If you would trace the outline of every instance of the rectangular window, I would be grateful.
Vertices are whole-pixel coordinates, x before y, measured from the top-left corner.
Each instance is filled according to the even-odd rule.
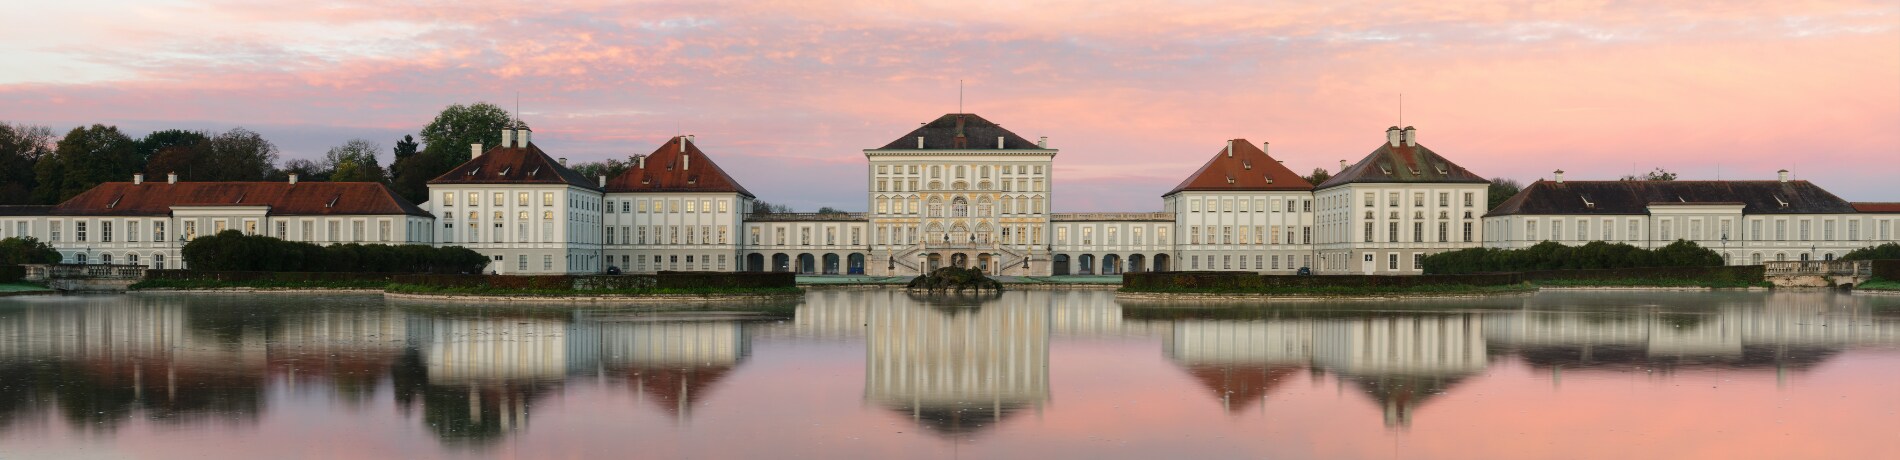
[[[1388,242],[1398,242],[1399,235],[1398,224],[1397,222],[1388,222]]]
[[[1473,206],[1474,194],[1471,192],[1464,192],[1463,195],[1463,206],[1468,207]]]
[[[547,207],[554,206],[554,193],[550,192],[544,192],[542,195],[542,206]]]
[[[77,221],[75,224],[75,241],[80,242],[86,242],[88,237],[87,232],[87,222],[83,221]]]
[[[138,242],[140,237],[139,230],[139,223],[136,221],[128,221],[126,227],[127,240],[130,242]],[[1858,228],[1856,227],[1850,227],[1850,231],[1850,235],[1854,234],[1851,228]],[[24,232],[22,232],[20,236],[24,236]]]
[[[1422,270],[1422,263],[1423,253],[1413,253],[1411,269],[1414,270]]]
[[[543,271],[551,271],[553,266],[552,259],[552,255],[543,255]]]
[[[1438,206],[1443,207],[1449,206],[1449,192],[1440,192],[1438,195]]]
[[[696,212],[696,200],[685,200],[685,212],[690,213]]]
[[[524,272],[528,270],[528,255],[522,254],[517,256],[517,270]]]
[[[275,238],[287,240],[288,239],[287,226],[287,222],[281,220],[276,222],[275,229]]]
[[[1395,253],[1389,253],[1388,256],[1388,270],[1392,270],[1395,271],[1399,269],[1399,254]]]
[[[1374,242],[1374,223],[1369,221],[1364,223],[1364,231],[1363,242],[1368,243]]]
[[[1439,222],[1437,230],[1437,241],[1442,243],[1444,242],[1448,242],[1449,238],[1448,231],[1448,222]]]
[[[112,242],[113,234],[112,221],[101,221],[101,242]]]
[[[390,241],[391,227],[391,222],[387,221],[380,221],[378,230],[379,232],[379,241],[386,242]]]
[[[1468,243],[1473,241],[1473,224],[1469,222],[1465,222],[1463,225],[1463,241]]]
[[[1413,242],[1424,242],[1424,229],[1423,222],[1414,222],[1413,233]]]
[[[452,192],[444,192],[442,197],[443,205],[446,206],[455,206],[455,194]]]

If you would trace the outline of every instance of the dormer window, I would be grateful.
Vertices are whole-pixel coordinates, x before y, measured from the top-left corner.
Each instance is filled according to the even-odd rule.
[[[1593,202],[1585,196],[1580,196],[1580,198],[1584,204],[1587,209],[1595,209],[1596,207],[1594,202]]]
[[[246,195],[246,193],[240,193],[240,195],[235,199],[234,204],[241,203],[242,203]]]
[[[1236,182],[1233,176],[1230,175],[1225,177],[1226,181],[1226,183],[1230,184],[1234,184]]]
[[[1445,164],[1435,164],[1435,168],[1438,174],[1448,174],[1448,170]]]
[[[539,171],[539,170],[538,166],[527,173],[527,177],[532,178],[537,176]]]
[[[1788,208],[1791,204],[1780,197],[1780,196],[1776,195],[1774,197],[1778,204],[1780,208]]]
[[[641,184],[645,185],[649,185],[651,183],[650,178],[642,178]]]
[[[473,168],[466,173],[466,175],[470,176],[474,176],[479,173],[479,166],[474,168]]]
[[[1383,174],[1391,174],[1391,170],[1387,165],[1381,164],[1379,166]]]
[[[340,200],[340,195],[336,195],[331,198],[325,205],[326,208],[330,208],[335,206],[335,204]]]
[[[1274,179],[1269,176],[1263,176],[1265,179],[1266,183],[1270,185],[1274,183]]]
[[[696,176],[691,176],[687,179],[687,183],[690,185],[692,184],[696,184],[697,180],[696,181]]]
[[[108,209],[115,208],[117,203],[119,203],[122,199],[124,195],[117,195],[113,200],[107,207]]]
[[[1409,172],[1414,175],[1418,175],[1419,171],[1415,168],[1411,167],[1408,167]]]
[[[505,167],[503,170],[498,173],[498,176],[505,176],[510,172],[512,168],[510,167]]]
[[[1248,160],[1243,160],[1243,169],[1246,170],[1251,170],[1251,162]]]

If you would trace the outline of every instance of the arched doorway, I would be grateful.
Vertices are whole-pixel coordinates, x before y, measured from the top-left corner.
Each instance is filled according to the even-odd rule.
[[[765,270],[765,262],[763,254],[757,253],[747,254],[746,271],[755,272],[760,272]]]
[[[962,268],[967,267],[969,262],[968,259],[967,254],[961,253],[953,253],[951,256],[951,266]]]
[[[782,253],[778,253],[772,256],[772,267],[771,271],[778,272],[786,272],[791,271],[790,260],[789,255]]]
[[[1092,254],[1084,254],[1078,257],[1079,265],[1079,269],[1078,274],[1085,275],[1090,275],[1095,274],[1094,265],[1095,259]]]
[[[1140,272],[1144,271],[1144,255],[1140,254],[1133,254],[1128,257],[1128,272]]]
[[[822,273],[828,275],[835,275],[839,274],[840,260],[839,255],[828,253],[823,255],[823,260]]]
[[[926,262],[927,271],[934,271],[937,269],[942,267],[943,261],[942,255],[939,253],[931,253],[926,258]]]
[[[1112,254],[1103,256],[1101,274],[1107,275],[1120,274],[1122,269],[1120,265],[1121,261],[1118,255]]]
[[[1158,254],[1153,257],[1153,271],[1159,271],[1163,272],[1171,270],[1171,258],[1166,254]]]
[[[993,273],[992,269],[991,269],[993,261],[991,254],[987,253],[980,253],[978,257],[976,268],[985,273]]]
[[[853,275],[861,275],[865,274],[865,255],[858,253],[852,253],[847,256],[847,273]]]
[[[1070,275],[1070,259],[1068,255],[1064,254],[1059,254],[1054,256],[1052,274],[1056,276]]]
[[[797,274],[812,274],[816,272],[816,259],[812,254],[806,253],[800,253],[797,258]]]

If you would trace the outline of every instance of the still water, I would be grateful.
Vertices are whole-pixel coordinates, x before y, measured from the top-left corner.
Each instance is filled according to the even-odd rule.
[[[775,306],[769,318],[586,307],[459,307],[362,296],[197,294],[0,298],[0,459],[77,458],[223,459],[228,458],[1408,458],[1434,459],[1635,458],[1897,458],[1900,448],[1891,435],[1900,411],[1900,298],[1828,293],[1553,293],[1479,300],[1251,305],[1138,304],[1102,291],[1008,292],[997,298],[921,298],[897,291],[812,290],[797,304]]]

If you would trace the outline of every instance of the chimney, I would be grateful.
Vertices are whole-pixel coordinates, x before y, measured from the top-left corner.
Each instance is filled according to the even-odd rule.
[[[682,170],[690,170],[690,154],[682,154],[681,157]]]
[[[1270,142],[1263,141],[1261,148],[1261,149],[1264,155],[1265,154],[1269,153],[1269,146]]]
[[[509,147],[514,145],[514,139],[516,130],[512,127],[502,129],[502,136],[500,145],[504,147]]]
[[[1233,155],[1233,151],[1234,141],[1229,139],[1225,148],[1225,156],[1230,157],[1230,159]]]
[[[1048,136],[1041,136],[1038,142],[1038,148],[1047,149],[1047,144]]]
[[[1348,164],[1346,160],[1342,159],[1339,163],[1339,169],[1342,174],[1347,168]]]
[[[696,144],[696,136],[694,135],[686,135],[688,142]]]
[[[607,184],[607,176],[603,175],[599,175],[601,176],[597,176],[598,180],[598,184],[600,188],[605,188]]]
[[[563,157],[558,158],[558,160],[561,165],[565,167],[568,163],[567,158]]]
[[[1783,169],[1778,171],[1779,182],[1784,183],[1788,183],[1790,180],[1790,175],[1789,170]]]
[[[167,178],[168,184],[176,184],[178,177],[176,173],[172,172],[173,173],[168,173]]]
[[[919,136],[916,138],[917,142],[917,149],[924,149],[924,136]]]
[[[471,144],[471,159],[478,158],[480,157],[483,151],[482,144],[477,143],[475,144]]]
[[[519,131],[516,140],[519,147],[527,147],[531,140],[531,130],[524,125],[523,125]]]
[[[139,185],[143,183],[144,177],[143,173],[135,173],[133,176],[132,183],[135,185]]]
[[[1388,128],[1387,132],[1386,132],[1388,144],[1395,147],[1403,145],[1403,133],[1400,128],[1396,126],[1393,126]]]
[[[639,169],[645,170],[645,163],[646,155],[639,155],[634,158],[636,158],[638,170]]]
[[[682,135],[677,138],[679,142],[678,149],[679,152],[682,153],[686,152],[688,137]]]
[[[1555,183],[1559,185],[1563,184],[1564,180],[1564,171],[1560,169],[1554,171],[1554,175]]]
[[[1403,144],[1406,146],[1417,146],[1416,137],[1416,129],[1411,126],[1406,126],[1402,132]]]
[[[288,175],[288,184],[294,185],[298,183],[299,175],[294,173]]]

